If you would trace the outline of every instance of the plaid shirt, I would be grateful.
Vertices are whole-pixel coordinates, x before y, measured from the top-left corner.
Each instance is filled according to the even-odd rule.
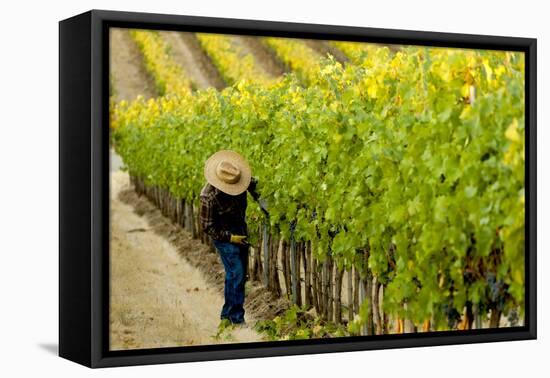
[[[226,194],[207,183],[202,189],[200,195],[200,223],[202,230],[214,240],[225,241],[229,242],[231,234],[238,235],[247,235],[247,227],[245,218],[246,214],[247,202],[246,192],[249,192],[256,201],[259,196],[256,191],[257,181],[253,176],[247,190],[239,195],[235,196]]]

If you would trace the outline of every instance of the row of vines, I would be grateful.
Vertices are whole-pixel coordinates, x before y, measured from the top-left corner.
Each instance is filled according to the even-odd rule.
[[[251,277],[262,281],[271,291],[307,308],[314,308],[322,319],[337,323],[348,323],[357,333],[374,334],[420,330],[464,329],[499,326],[501,315],[524,317],[524,164],[524,62],[522,53],[410,47],[394,53],[385,47],[337,44],[354,62],[343,66],[331,59],[305,58],[314,51],[291,45],[292,40],[265,40],[281,59],[301,53],[303,64],[291,68],[298,72],[268,86],[250,82],[231,80],[236,84],[221,91],[164,90],[165,97],[117,104],[112,113],[113,141],[139,191],[148,195],[171,217],[206,242],[196,220],[197,197],[204,182],[202,172],[204,161],[218,149],[234,149],[247,157],[258,180],[261,196],[268,203],[269,217],[262,213],[256,204],[250,203],[248,215],[253,247]],[[159,83],[164,69],[150,70]],[[203,44],[222,43],[200,37]]]
[[[259,68],[251,54],[247,54],[245,50],[234,42],[234,38],[226,35],[206,34],[198,33],[197,37],[203,49],[209,56],[227,83],[234,84],[242,80],[255,82],[268,85],[274,80],[267,75]]]
[[[181,66],[176,63],[171,57],[169,52],[170,48],[166,41],[161,37],[159,33],[140,30],[131,30],[131,35],[136,42],[142,54],[146,68],[153,78],[156,86],[157,92],[161,95],[176,94],[183,95],[188,94],[191,90],[191,83]]]
[[[206,33],[196,33],[195,35],[200,45],[227,84],[232,85],[242,81],[252,82],[268,86],[283,77],[272,77],[262,70],[255,60],[254,56],[236,41],[236,37],[225,35]],[[170,44],[165,41],[160,33],[154,31],[132,30],[131,35],[138,46],[144,58],[146,68],[155,80],[159,94],[163,95],[189,91],[191,84],[184,71],[172,57]],[[269,37],[260,39],[260,45],[271,51],[278,63],[294,73],[302,84],[308,85],[315,77],[320,68],[321,55],[299,39]],[[354,62],[360,62],[363,55],[375,46],[349,42],[334,42],[333,47],[342,51],[351,57]]]

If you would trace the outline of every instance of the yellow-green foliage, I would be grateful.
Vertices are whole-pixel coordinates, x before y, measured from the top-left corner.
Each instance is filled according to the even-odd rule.
[[[331,41],[330,44],[339,49],[350,59],[352,63],[359,63],[365,58],[366,54],[371,53],[381,48],[379,45],[367,43],[358,42],[336,41]]]
[[[316,52],[305,44],[304,41],[297,39],[281,38],[269,37],[264,39],[265,43],[273,50],[278,58],[293,71],[294,71],[302,82],[306,84],[310,84],[319,71],[322,57]]]
[[[275,81],[260,68],[255,60],[254,56],[245,52],[243,48],[233,41],[231,36],[223,35],[198,33],[197,37],[201,45],[210,57],[227,84],[231,85],[241,81],[246,81],[269,84]]]

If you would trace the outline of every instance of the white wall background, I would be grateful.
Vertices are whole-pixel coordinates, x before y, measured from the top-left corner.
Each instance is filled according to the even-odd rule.
[[[272,377],[298,376],[333,377],[344,375],[385,377],[412,376],[447,378],[456,377],[521,377],[533,372],[535,376],[544,376],[549,370],[550,331],[546,322],[549,312],[547,296],[549,281],[544,272],[550,273],[546,255],[550,242],[547,237],[549,202],[544,195],[549,189],[549,176],[544,164],[550,164],[549,149],[544,147],[550,140],[547,124],[548,110],[543,106],[548,103],[550,31],[545,2],[524,0],[489,2],[466,0],[448,2],[414,0],[357,1],[343,0],[320,1],[274,0],[270,1],[220,0],[173,1],[157,0],[105,1],[75,1],[61,5],[55,2],[23,1],[3,2],[0,38],[0,212],[1,226],[0,249],[2,256],[0,262],[0,375],[5,377],[36,376],[40,374],[73,377],[89,376],[144,377],[148,376],[179,377],[211,376]],[[58,21],[93,8],[254,19],[334,24],[448,32],[474,33],[538,38],[538,134],[539,138],[538,171],[539,340],[532,341],[331,354],[93,370],[86,369],[56,356],[57,335],[58,191]]]

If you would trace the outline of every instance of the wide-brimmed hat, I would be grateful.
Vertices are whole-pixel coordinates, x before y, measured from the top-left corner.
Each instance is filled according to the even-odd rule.
[[[227,150],[223,150],[217,152],[208,158],[205,164],[204,173],[207,182],[216,188],[229,195],[238,195],[247,190],[251,180],[251,170],[249,165],[245,158],[235,151]]]

